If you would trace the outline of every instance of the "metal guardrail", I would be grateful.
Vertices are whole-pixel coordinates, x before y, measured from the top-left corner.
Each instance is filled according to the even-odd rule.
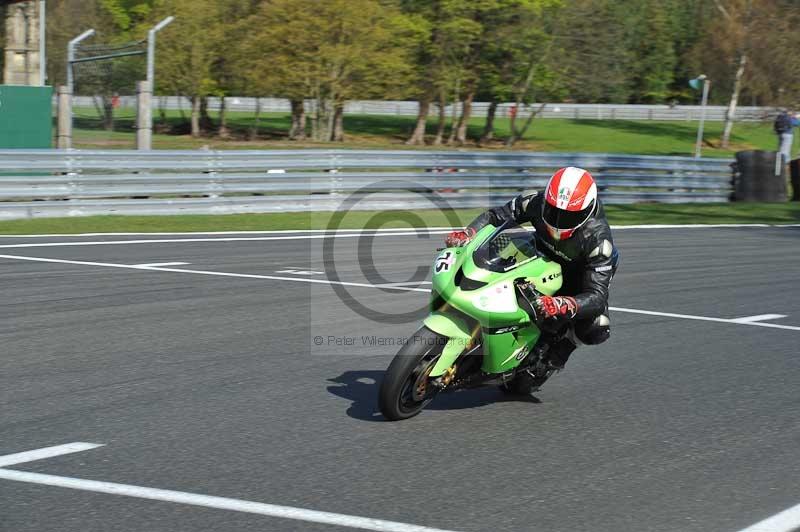
[[[701,118],[701,106],[690,105],[581,104],[562,103],[546,103],[538,117],[545,118],[611,120],[624,120],[691,121]],[[418,103],[414,101],[352,100],[345,103],[345,114],[416,116],[418,112]],[[775,108],[742,106],[737,108],[736,121],[761,121],[774,119],[777,112]],[[191,104],[187,98],[176,96],[158,96],[153,98],[153,109],[180,110],[191,113]],[[226,98],[226,109],[241,112],[256,112],[256,98],[230,96]],[[278,98],[258,98],[262,112],[290,112],[289,100]],[[706,121],[723,121],[728,106],[706,106]],[[94,108],[93,98],[89,96],[74,96],[73,101],[74,107]],[[490,104],[486,102],[474,102],[472,112],[473,117],[485,117]],[[503,103],[498,106],[496,117],[509,117],[514,103]],[[121,96],[120,103],[121,107],[136,108],[135,96]],[[220,110],[220,98],[211,97],[209,101],[209,109],[215,111]],[[445,106],[446,115],[451,117],[454,105],[460,113],[460,104]],[[432,105],[428,116],[434,118],[438,113],[438,106]],[[304,104],[308,113],[313,112],[314,102],[309,100]],[[530,109],[538,109],[541,103],[531,104]],[[528,112],[524,107],[519,113],[526,116]]]
[[[523,190],[543,187],[555,168],[572,165],[590,169],[597,180],[604,203],[663,202],[727,202],[732,190],[731,160],[579,153],[379,151],[351,150],[245,151],[162,151],[0,150],[0,219],[107,214],[207,214],[267,212],[332,211],[341,209],[372,210],[464,208],[484,208],[502,203]]]

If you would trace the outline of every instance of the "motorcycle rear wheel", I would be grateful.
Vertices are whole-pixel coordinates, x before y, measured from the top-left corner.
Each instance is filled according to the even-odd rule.
[[[430,383],[428,375],[438,360],[448,339],[423,326],[408,341],[395,356],[385,373],[380,387],[378,401],[380,411],[387,420],[393,421],[407,419],[419,414],[439,391]]]

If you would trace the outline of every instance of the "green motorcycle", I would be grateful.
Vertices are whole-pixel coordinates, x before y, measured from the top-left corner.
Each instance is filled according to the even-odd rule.
[[[480,386],[496,385],[510,394],[528,394],[546,381],[555,370],[546,363],[546,352],[557,331],[543,332],[532,302],[538,294],[553,295],[562,287],[561,266],[537,251],[533,234],[508,221],[499,227],[487,226],[480,230],[465,247],[443,249],[433,263],[430,313],[421,327],[398,352],[385,373],[379,392],[379,409],[387,420],[406,419],[416,415],[440,392]]]

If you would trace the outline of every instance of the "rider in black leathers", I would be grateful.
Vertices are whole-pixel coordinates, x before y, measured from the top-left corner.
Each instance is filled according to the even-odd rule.
[[[610,337],[610,324],[608,306],[609,284],[617,268],[619,257],[602,205],[597,198],[592,215],[564,239],[557,239],[552,237],[542,216],[546,192],[539,193],[534,191],[524,193],[502,206],[488,210],[469,224],[465,230],[452,233],[447,237],[447,245],[463,245],[481,228],[489,224],[497,226],[509,220],[519,223],[530,222],[536,230],[535,236],[538,249],[562,266],[563,284],[557,295],[572,297],[556,298],[542,297],[537,303],[538,308],[543,309],[546,303],[556,300],[556,312],[546,312],[545,315],[571,320],[575,337],[581,342],[587,344],[600,344]],[[566,336],[549,354],[550,363],[557,368],[563,367],[577,343],[571,338]]]

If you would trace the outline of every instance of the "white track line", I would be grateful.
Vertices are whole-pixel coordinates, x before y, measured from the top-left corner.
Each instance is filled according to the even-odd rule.
[[[43,474],[4,469],[0,469],[0,479],[38,484],[86,491],[219,509],[353,528],[383,532],[449,532],[444,530],[398,522],[269,504],[169,490]],[[95,448],[102,445],[80,442],[9,455],[0,457],[0,464],[11,465]]]
[[[133,240],[96,241],[74,242],[47,242],[12,244],[2,244],[0,248],[10,249],[15,248],[62,247],[87,246],[120,245],[145,244],[178,243],[238,242],[249,241],[303,240],[331,238],[354,238],[364,236],[416,236],[420,234],[446,234],[449,230],[425,231],[420,233],[412,231],[379,233],[363,235],[359,233],[344,233],[324,234],[281,236],[247,237],[203,238],[181,239],[155,239]]]
[[[800,326],[795,326],[767,323],[759,322],[737,321],[737,319],[731,319],[692,315],[633,309],[614,307],[609,307],[610,310],[618,312],[666,317],[693,320],[735,324],[742,325],[757,326],[771,328],[800,331]]]
[[[165,262],[161,263],[151,263],[139,264],[135,266],[148,267],[161,267],[172,266],[187,265],[190,263],[184,262]]]
[[[5,238],[32,238],[65,237],[73,238],[104,236],[172,236],[215,235],[262,234],[300,234],[329,233],[329,229],[301,229],[297,230],[234,231],[188,232],[114,232],[104,233],[100,232],[69,234],[38,234],[16,235],[0,235],[0,239]],[[650,224],[628,225],[611,225],[612,229],[618,230],[633,229],[653,229],[740,228],[800,227],[800,224],[764,224],[755,223],[751,224]],[[377,229],[338,229],[336,233],[376,233],[408,231],[415,228],[381,228]],[[417,228],[416,231],[450,231],[460,228],[437,227],[430,228]]]
[[[120,264],[45,258],[10,255],[0,255],[0,258],[37,262],[68,264],[117,268],[214,276],[244,278],[273,280],[347,286],[366,288],[375,288],[391,290],[421,292],[430,293],[429,289],[424,288],[401,286],[395,283],[390,283],[383,285],[338,281],[300,277],[284,277],[265,275],[233,273],[148,266],[143,266]],[[616,307],[610,307],[610,310],[618,312],[684,319],[763,327],[796,331],[800,331],[800,326],[795,326],[758,322],[742,322],[732,319],[662,312]]]
[[[736,318],[732,320],[738,323],[746,323],[778,319],[787,317],[786,315],[776,314],[763,314],[761,315],[750,316],[744,317]]]
[[[797,505],[775,515],[741,530],[740,532],[791,532],[800,530],[800,504]]]
[[[338,526],[382,532],[448,532],[439,529],[398,522],[292,507],[248,501],[244,500],[139,486],[11,470],[0,469],[0,479],[38,484],[85,491],[175,503],[217,509]]]
[[[99,444],[80,442],[71,443],[7,455],[0,456],[0,467],[4,467],[53,457],[68,454],[75,453],[103,446],[103,444]]]
[[[38,262],[56,263],[129,269],[204,275],[213,276],[260,279],[323,284],[370,288],[377,288],[375,284],[325,280],[300,277],[289,277],[265,275],[222,272],[183,269],[152,266],[131,265],[123,264],[68,260],[9,255],[0,255],[0,258]],[[396,286],[388,286],[384,288],[402,291],[415,291],[430,292],[426,289]]]
[[[140,235],[192,235],[203,234],[207,235],[220,234],[267,234],[278,233],[283,236],[251,236],[216,238],[185,238],[94,241],[78,241],[1,244],[0,248],[23,248],[85,246],[123,245],[178,243],[229,242],[291,240],[299,240],[333,238],[354,238],[364,236],[417,236],[421,234],[435,235],[449,233],[453,228],[420,228],[418,229],[361,230],[328,232],[324,230],[288,231],[284,232],[278,231],[271,232],[267,231],[203,233],[109,233],[91,233],[80,235],[0,235],[7,238],[27,238],[43,236],[60,237],[89,236]],[[611,226],[615,230],[624,229],[718,228],[747,227],[765,228],[772,227],[800,227],[800,224],[786,225],[748,224],[719,224],[715,225],[649,225],[627,226]]]
[[[303,229],[293,230],[286,230],[238,231],[184,232],[114,232],[104,233],[100,232],[90,233],[60,234],[40,234],[18,235],[0,235],[0,238],[35,238],[58,237],[85,237],[108,236],[186,236],[201,235],[276,234],[307,234],[330,233],[331,229]],[[407,227],[401,228],[355,229],[337,229],[336,233],[373,233],[417,231],[421,232],[430,231],[450,231],[454,229],[447,227],[433,227],[429,228],[423,227],[417,228]]]

